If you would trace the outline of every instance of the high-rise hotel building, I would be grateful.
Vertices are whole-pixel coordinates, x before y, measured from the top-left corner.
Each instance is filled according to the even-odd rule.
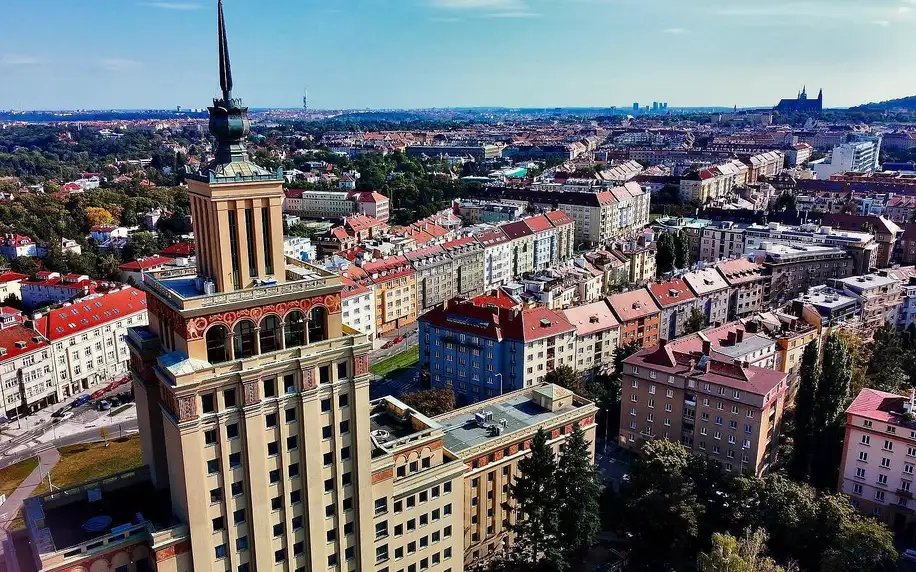
[[[210,131],[217,143],[214,161],[188,179],[198,259],[196,267],[146,274],[149,323],[128,331],[144,466],[25,500],[25,526],[4,542],[6,572],[457,572],[500,549],[509,540],[506,527],[515,517],[501,510],[519,459],[528,454],[533,433],[543,427],[557,449],[577,423],[593,438],[595,406],[561,388],[540,384],[431,419],[390,398],[369,402],[369,340],[365,334],[342,325],[341,277],[283,255],[281,207],[283,175],[267,171],[250,161],[243,143],[250,130],[247,109],[234,97],[222,9],[219,5],[221,96],[210,109]]]

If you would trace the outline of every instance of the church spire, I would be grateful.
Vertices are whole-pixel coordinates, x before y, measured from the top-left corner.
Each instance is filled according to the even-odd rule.
[[[219,67],[220,85],[222,92],[224,102],[228,103],[231,98],[231,92],[233,87],[230,58],[229,54],[222,0],[218,0],[218,23],[219,45]]]

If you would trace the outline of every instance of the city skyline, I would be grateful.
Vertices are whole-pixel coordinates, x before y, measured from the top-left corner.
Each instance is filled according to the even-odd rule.
[[[605,107],[668,101],[672,107],[717,106],[768,107],[807,84],[809,90],[824,89],[826,107],[842,107],[916,94],[916,78],[899,72],[906,69],[905,37],[916,21],[916,2],[885,0],[868,3],[826,0],[723,3],[615,0],[465,0],[341,1],[330,9],[315,1],[275,0],[267,11],[250,0],[230,0],[229,24],[236,32],[239,55],[234,71],[247,103],[255,107],[300,107],[303,87],[310,88],[310,107],[328,109],[464,107]],[[0,109],[116,109],[204,107],[214,90],[212,56],[192,57],[188,54],[212,54],[215,39],[207,28],[216,6],[213,1],[137,2],[114,4],[112,0],[47,0],[41,27],[17,26],[0,39]],[[18,0],[5,8],[10,21],[34,21],[34,6]],[[747,80],[730,81],[738,73]]]

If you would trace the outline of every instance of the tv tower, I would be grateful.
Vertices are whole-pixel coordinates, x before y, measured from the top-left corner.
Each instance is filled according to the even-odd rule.
[[[302,97],[303,109],[308,112],[308,92],[307,87],[304,92],[303,99]]]

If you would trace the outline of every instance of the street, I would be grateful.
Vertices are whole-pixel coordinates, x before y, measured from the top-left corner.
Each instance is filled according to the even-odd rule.
[[[623,449],[613,441],[608,441],[605,453],[604,451],[604,439],[600,437],[596,439],[595,448],[595,462],[604,483],[610,486],[615,490],[619,490],[620,485],[626,476],[629,470],[629,465],[632,459],[632,453]]]

